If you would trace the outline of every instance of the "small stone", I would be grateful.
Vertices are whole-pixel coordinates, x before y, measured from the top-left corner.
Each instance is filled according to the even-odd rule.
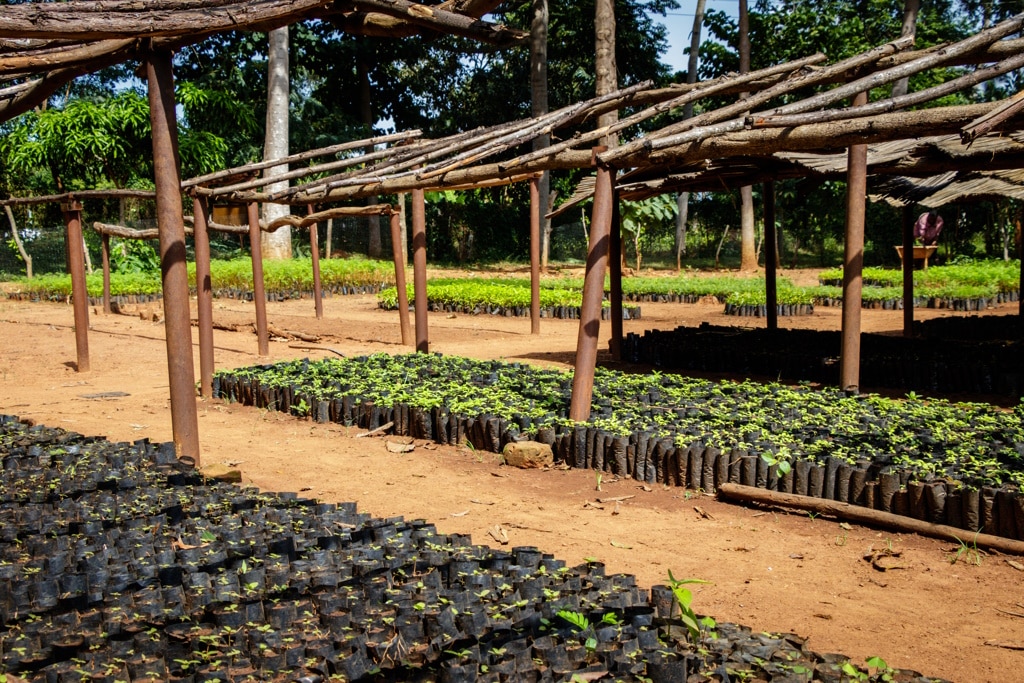
[[[538,468],[549,467],[553,465],[553,452],[549,445],[533,441],[509,442],[503,450],[502,454],[507,465],[520,468]]]
[[[228,483],[240,483],[242,478],[240,469],[230,467],[224,464],[218,463],[203,466],[199,471],[204,477]]]

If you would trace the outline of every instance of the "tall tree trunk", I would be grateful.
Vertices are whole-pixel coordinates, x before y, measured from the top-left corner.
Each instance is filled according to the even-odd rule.
[[[26,277],[29,279],[33,278],[33,272],[32,259],[26,250],[18,233],[17,225],[11,207],[5,204],[4,208],[11,226],[12,236],[16,246],[26,266]]]
[[[757,269],[756,234],[755,230],[753,198],[751,186],[740,187],[741,211],[741,271],[753,271]],[[747,5],[747,0],[739,0],[739,49],[740,73],[748,73],[750,69],[749,17]],[[741,97],[746,97],[746,92]]]
[[[615,51],[616,45],[616,22],[614,8],[614,0],[595,0],[595,24],[596,52],[595,57],[596,95],[600,96],[614,92],[617,88],[617,68]],[[614,110],[600,116],[597,123],[598,127],[613,125],[618,119],[618,111]],[[618,145],[618,134],[610,134],[601,139],[601,144],[612,148]]]
[[[372,136],[374,122],[372,107],[372,94],[369,71],[370,49],[367,38],[360,36],[357,63],[357,75],[359,80],[360,96],[360,118],[368,138]],[[382,254],[381,230],[379,216],[371,215],[366,217],[368,226],[368,242],[367,255],[372,258],[380,258]],[[380,199],[376,196],[367,197],[366,202],[368,206],[377,204]],[[364,151],[369,154],[374,150],[369,147]]]
[[[692,84],[696,82],[699,62],[699,50],[706,0],[697,0],[691,37],[687,71],[686,82]],[[677,272],[681,270],[681,258],[686,250],[686,238],[689,197],[690,192],[681,192],[677,196],[676,241],[676,268]],[[692,116],[694,103],[690,102],[684,107],[684,119]]]
[[[271,160],[289,156],[289,29],[285,26],[268,32],[268,87],[264,155],[264,160]],[[262,255],[267,259],[289,259],[292,255],[290,226],[283,226],[272,233],[261,232]],[[263,206],[264,221],[270,222],[289,213],[288,206],[268,203]],[[265,169],[265,177],[269,178],[287,172],[287,165]],[[288,181],[268,185],[265,190],[272,192],[288,188]]]
[[[920,0],[905,0],[904,17],[901,32],[901,37],[914,36],[916,31],[916,23],[918,14],[920,7]],[[895,97],[901,96],[906,94],[908,90],[909,78],[902,78],[893,85],[892,96]]]
[[[548,114],[548,94],[547,49],[549,13],[547,0],[533,0],[530,36],[531,104],[531,115],[536,118]],[[541,213],[541,262],[545,271],[548,262],[550,230],[550,220],[544,218],[548,206],[550,193],[550,173],[545,170],[538,183],[538,209]],[[534,151],[546,148],[550,145],[550,135],[546,134],[535,139],[532,145]]]

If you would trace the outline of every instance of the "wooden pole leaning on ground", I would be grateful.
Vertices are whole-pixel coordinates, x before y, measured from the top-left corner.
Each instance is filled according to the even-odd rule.
[[[61,205],[66,225],[66,234],[72,289],[72,297],[76,346],[76,371],[87,373],[90,369],[90,362],[88,340],[88,328],[89,322],[88,309],[89,305],[84,262],[84,247],[81,222],[82,204],[78,201],[72,199]]]
[[[401,208],[397,205],[390,217],[390,231],[395,272],[396,287],[402,346],[412,346],[414,341],[409,322],[409,309],[405,271],[405,254],[401,232]]]
[[[206,398],[212,397],[212,377],[214,369],[212,290],[211,259],[208,226],[208,201],[203,197],[195,196],[193,200],[194,222],[194,241],[196,272],[197,310],[199,337],[200,367],[200,395]]]
[[[990,534],[977,533],[951,526],[932,523],[917,519],[838,501],[778,492],[726,482],[717,488],[718,495],[723,498],[737,501],[785,507],[832,515],[841,519],[864,524],[883,526],[897,530],[935,538],[951,540],[969,546],[975,546],[1024,556],[1024,542]]]
[[[177,457],[189,456],[199,466],[200,456],[192,345],[184,223],[181,200],[172,59],[171,51],[149,48],[146,64],[150,112],[161,264],[173,440]]]
[[[604,287],[605,265],[608,258],[614,198],[614,170],[600,165],[597,170],[589,243],[584,282],[569,418],[578,422],[585,422],[590,417]],[[603,151],[604,147],[594,147],[593,156]]]

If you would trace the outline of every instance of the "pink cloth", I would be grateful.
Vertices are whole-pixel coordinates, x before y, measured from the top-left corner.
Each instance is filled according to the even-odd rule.
[[[943,227],[943,219],[937,213],[927,212],[920,215],[914,225],[914,237],[921,240],[922,244],[927,246],[936,244],[939,235]]]

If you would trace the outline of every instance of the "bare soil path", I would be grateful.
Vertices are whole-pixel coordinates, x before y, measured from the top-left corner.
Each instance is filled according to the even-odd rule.
[[[843,652],[858,662],[877,654],[893,666],[959,681],[1021,681],[1024,651],[1004,646],[1024,647],[1024,575],[999,555],[984,555],[978,565],[954,558],[954,544],[857,526],[846,529],[831,519],[735,506],[672,487],[643,491],[634,481],[603,482],[597,494],[594,474],[583,471],[519,471],[500,466],[495,455],[448,447],[418,447],[412,454],[388,454],[381,439],[355,439],[356,429],[297,420],[282,414],[202,399],[198,407],[203,463],[237,463],[247,483],[272,491],[298,491],[328,501],[354,501],[373,515],[429,519],[443,532],[471,533],[475,543],[494,543],[485,531],[498,522],[508,530],[511,545],[535,545],[574,564],[589,556],[605,561],[609,572],[631,572],[646,586],[664,582],[668,573],[711,581],[695,590],[696,611],[766,631],[799,633],[819,652]],[[0,300],[0,411],[85,434],[120,440],[171,440],[164,325],[124,315],[90,314],[91,372],[76,373],[72,307],[61,304],[27,304]],[[578,322],[543,319],[541,336],[531,337],[527,318],[430,314],[431,351],[482,358],[505,358],[564,368],[572,364]],[[402,351],[396,314],[378,310],[373,295],[327,298],[323,321],[316,321],[311,300],[268,304],[270,322],[280,328],[323,335],[323,343],[348,355]],[[644,304],[642,321],[626,321],[627,332],[708,322],[759,326],[763,320],[724,317],[718,304],[678,305]],[[332,356],[329,352],[292,349],[287,341],[271,341],[269,357],[258,357],[253,333],[216,330],[217,367],[233,367],[305,356]],[[247,323],[253,320],[253,304],[216,300],[217,322]],[[782,320],[780,325],[839,329],[839,309],[818,309],[813,316]],[[902,323],[901,312],[863,311],[864,330],[898,332]],[[890,546],[902,552],[902,567],[882,573],[872,568],[864,555]],[[598,497],[633,496],[619,505],[589,506]],[[920,311],[919,319],[949,313]]]

